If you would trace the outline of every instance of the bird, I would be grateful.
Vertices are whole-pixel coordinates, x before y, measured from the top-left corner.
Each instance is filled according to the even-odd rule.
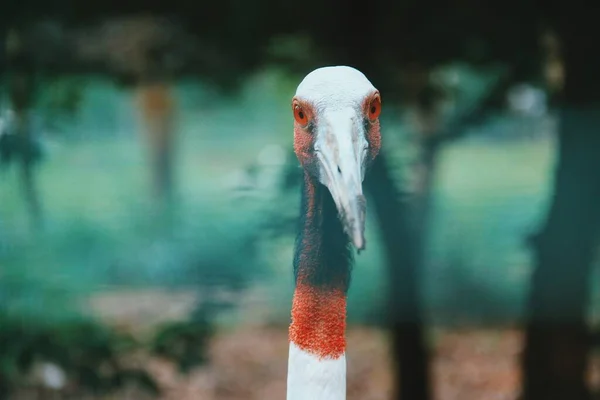
[[[300,222],[295,244],[293,266],[295,283],[288,336],[289,344],[286,400],[346,400],[346,306],[354,255],[352,245],[359,253],[366,248],[365,234],[366,200],[363,194],[362,184],[367,170],[379,153],[381,144],[380,126],[381,94],[361,71],[349,66],[331,66],[314,69],[299,84],[291,103],[294,122],[294,151],[303,170]]]

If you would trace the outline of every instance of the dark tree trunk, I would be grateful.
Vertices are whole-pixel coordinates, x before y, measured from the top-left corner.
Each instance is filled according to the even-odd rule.
[[[171,197],[173,189],[173,154],[172,131],[170,125],[170,119],[168,119],[157,124],[157,130],[162,137],[162,139],[154,149],[152,165],[153,164],[154,185],[156,195],[163,199],[168,199]]]
[[[585,313],[589,298],[589,275],[594,257],[600,219],[600,129],[600,110],[563,110],[560,132],[560,158],[555,183],[555,194],[545,227],[535,240],[536,269],[532,277],[530,300],[530,320],[527,327],[526,346],[523,363],[525,375],[524,388],[525,398],[529,400],[545,399],[586,400],[591,398],[585,382],[589,344]]]
[[[31,120],[31,111],[34,103],[35,91],[35,68],[34,61],[21,42],[18,31],[14,31],[12,35],[7,37],[4,44],[7,48],[8,68],[8,95],[12,109],[15,114],[16,151],[20,166],[21,188],[24,200],[27,207],[31,223],[34,228],[40,228],[42,221],[41,205],[35,180],[35,163],[38,158],[38,150],[35,143]]]
[[[595,256],[600,223],[600,88],[596,76],[600,67],[599,57],[594,45],[599,30],[595,21],[588,17],[578,18],[571,14],[568,21],[558,25],[564,49],[565,81],[560,119],[558,162],[554,185],[554,194],[545,225],[533,241],[536,258],[536,266],[531,281],[529,304],[529,321],[527,327],[525,347],[522,363],[524,371],[524,399],[529,400],[553,399],[562,400],[590,400],[591,395],[586,383],[586,374],[590,341],[585,315],[589,300],[589,276]]]
[[[414,120],[413,127],[420,149],[420,154],[417,167],[417,186],[411,206],[413,221],[420,243],[424,244],[428,234],[428,229],[431,210],[433,184],[435,177],[437,161],[442,142],[439,138],[447,133],[440,128],[439,113],[437,109],[440,94],[436,91],[425,81],[417,90],[414,102]],[[425,248],[421,247],[418,251],[423,252]]]
[[[169,82],[154,80],[140,85],[140,105],[143,119],[146,139],[150,154],[151,173],[154,195],[162,204],[172,198],[173,190],[174,136],[175,132],[172,126],[173,101]]]
[[[21,160],[20,170],[21,180],[21,188],[28,210],[30,221],[34,229],[40,228],[42,224],[42,211],[35,178],[35,167],[34,160],[31,148],[31,130],[28,112],[18,115],[19,120],[18,125],[18,131],[20,146],[23,150]]]
[[[394,398],[405,400],[426,400],[431,398],[430,385],[429,356],[425,341],[420,298],[419,253],[420,244],[415,231],[410,228],[406,205],[401,203],[395,183],[390,174],[388,163],[384,154],[380,154],[374,164],[365,182],[367,191],[373,203],[373,209],[379,224],[386,255],[389,287],[388,292],[388,307],[393,356],[395,363],[395,381],[398,386]]]

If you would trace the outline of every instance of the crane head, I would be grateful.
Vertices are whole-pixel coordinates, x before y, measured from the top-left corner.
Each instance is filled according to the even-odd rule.
[[[333,198],[342,224],[351,241],[358,251],[365,248],[364,230],[365,224],[366,201],[362,189],[366,168],[376,157],[380,148],[379,115],[381,111],[381,95],[361,71],[345,66],[319,68],[309,73],[299,85],[292,101],[292,108],[294,119],[294,150],[303,168],[327,187]]]

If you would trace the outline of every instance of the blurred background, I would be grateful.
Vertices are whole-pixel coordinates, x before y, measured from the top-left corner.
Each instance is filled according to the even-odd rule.
[[[364,180],[368,201],[367,250],[356,259],[348,306],[348,400],[600,399],[600,278],[597,256],[600,216],[600,92],[597,13],[581,2],[479,1],[318,2],[228,1],[206,4],[181,0],[161,1],[91,2],[21,0],[2,7],[0,26],[0,399],[282,399],[285,395],[288,344],[287,333],[293,289],[292,259],[299,212],[301,168],[293,152],[291,99],[300,80],[315,67],[346,64],[362,70],[382,94],[382,153]]]

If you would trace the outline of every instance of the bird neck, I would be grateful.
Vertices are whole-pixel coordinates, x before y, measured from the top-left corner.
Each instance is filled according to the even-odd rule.
[[[297,238],[294,262],[294,271],[296,283],[293,300],[291,324],[289,329],[290,349],[288,365],[288,400],[305,399],[326,400],[345,400],[346,384],[345,339],[346,317],[346,298],[350,280],[352,258],[347,237],[343,230],[334,202],[328,190],[305,172],[303,187],[300,232]]]

